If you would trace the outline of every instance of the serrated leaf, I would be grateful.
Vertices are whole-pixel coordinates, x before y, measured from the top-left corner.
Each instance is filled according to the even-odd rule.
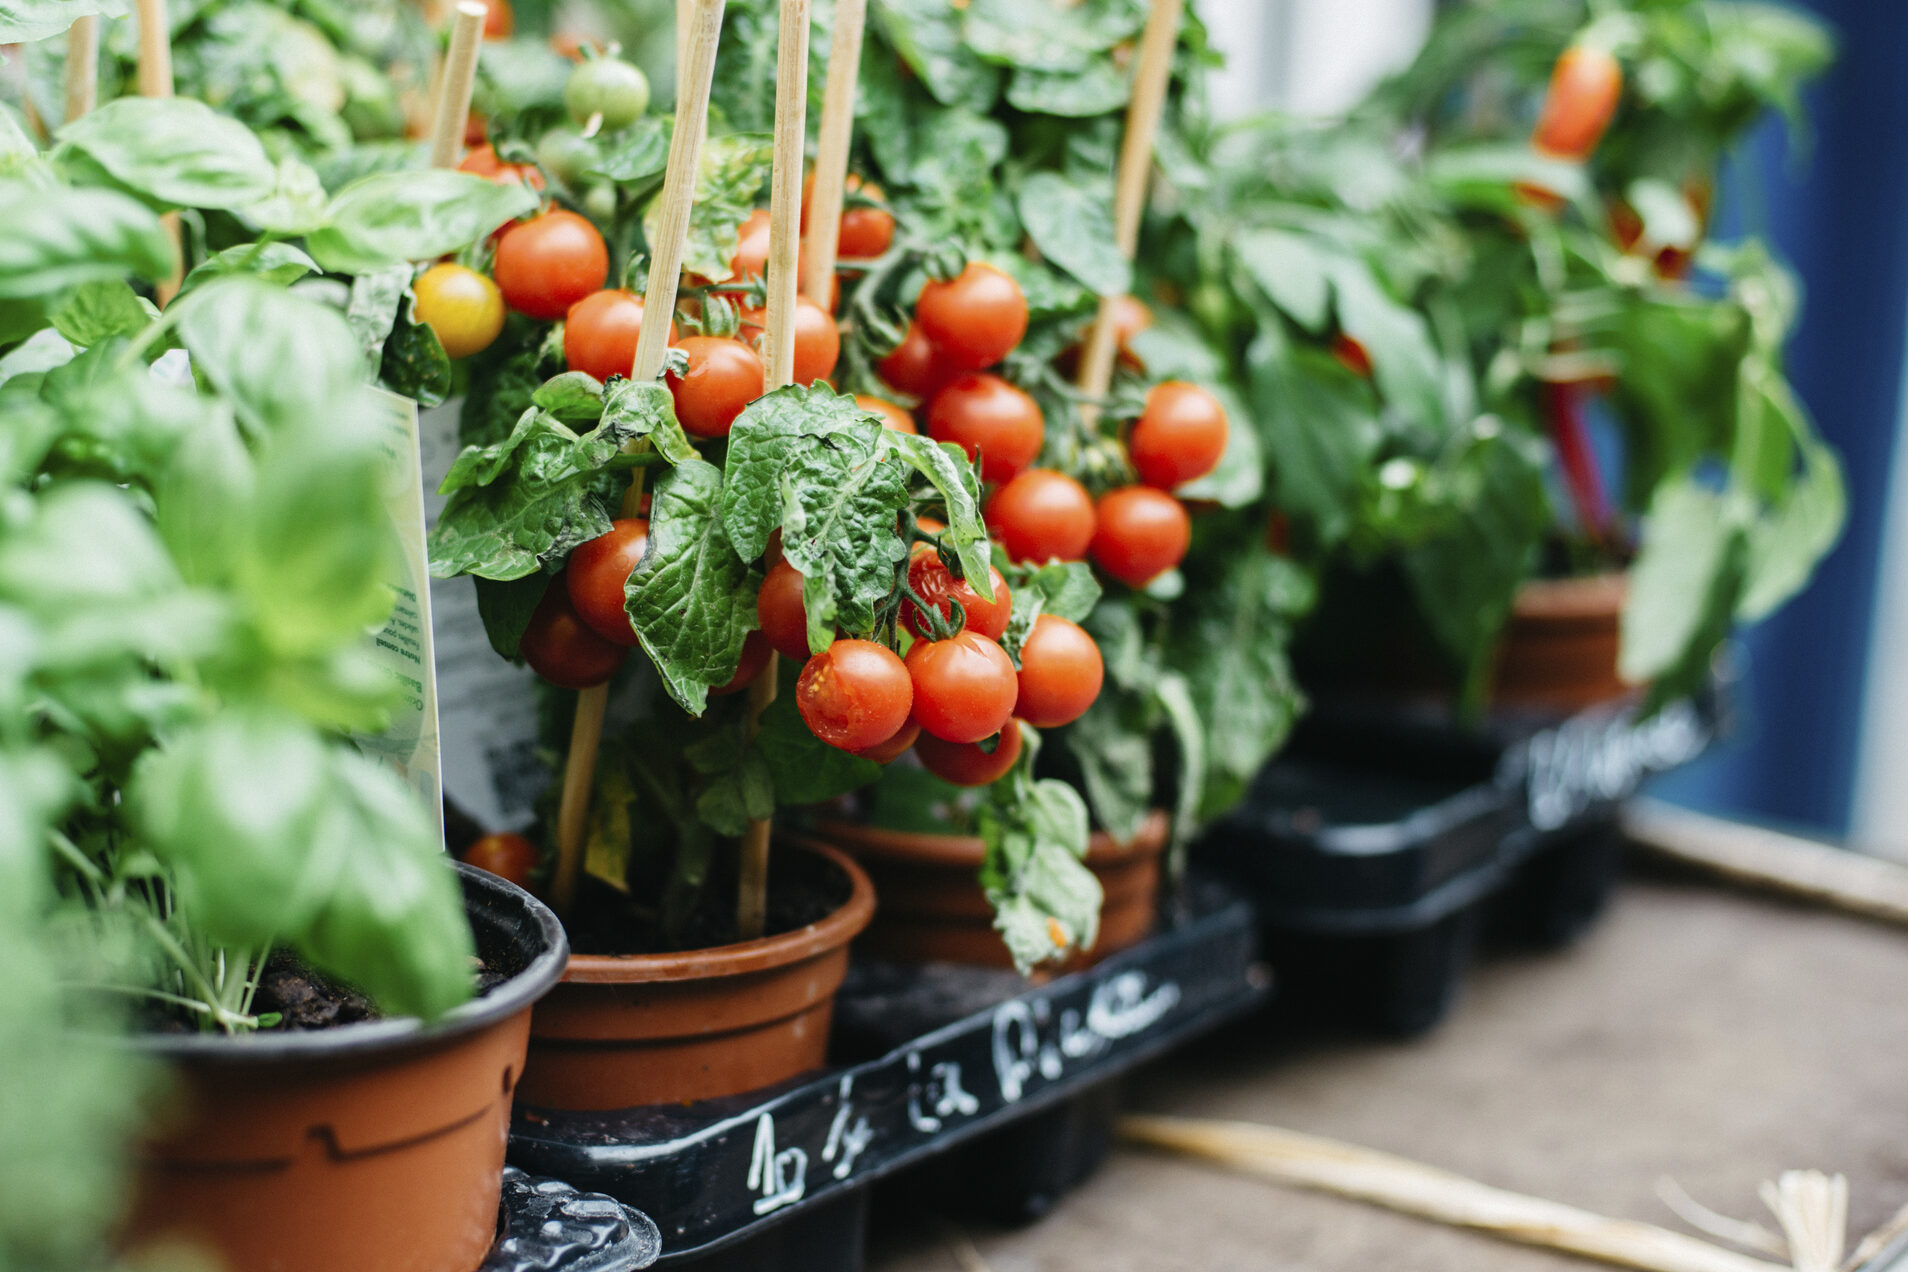
[[[955,443],[937,443],[927,437],[881,430],[882,443],[929,481],[941,498],[946,516],[942,543],[954,550],[965,579],[985,579],[991,562],[986,528],[981,513],[979,480],[975,467]]]
[[[768,177],[773,147],[773,138],[762,134],[734,134],[706,139],[699,158],[695,195],[684,252],[682,270],[719,282],[731,278],[730,263],[737,247],[739,226],[753,207]],[[646,237],[653,242],[658,231],[660,193],[645,212],[643,226]]]
[[[659,176],[664,172],[673,134],[673,117],[653,115],[644,118],[610,138],[607,150],[588,173],[623,184],[637,183]]]
[[[1030,173],[1020,189],[1016,202],[1024,228],[1044,257],[1099,295],[1123,295],[1132,289],[1132,271],[1115,243],[1110,184],[1105,188],[1090,188],[1053,172]]]
[[[610,389],[602,403],[603,424],[631,440],[648,438],[657,451],[672,464],[680,464],[700,457],[675,415],[673,397],[662,381],[620,380]]]
[[[810,649],[820,653],[834,638],[837,625],[856,635],[869,634],[875,623],[875,606],[894,590],[896,566],[907,558],[908,549],[895,530],[898,516],[909,500],[902,466],[871,445],[867,451],[821,445],[803,449],[782,469],[783,549],[788,562],[803,575]]]
[[[779,526],[784,508],[782,472],[804,452],[821,447],[854,455],[873,453],[884,434],[894,435],[870,419],[853,398],[821,385],[812,387],[790,386],[769,393],[747,406],[732,426],[725,463],[721,515],[730,540],[741,555],[751,561],[764,555],[771,532]]]
[[[874,782],[884,771],[880,764],[828,745],[816,738],[802,719],[791,692],[784,692],[762,713],[756,745],[768,762],[776,803],[780,806],[810,805],[831,800]]]

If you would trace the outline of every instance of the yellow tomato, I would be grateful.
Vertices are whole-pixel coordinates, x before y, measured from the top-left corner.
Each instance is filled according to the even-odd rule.
[[[498,336],[505,320],[505,307],[500,290],[489,277],[461,265],[440,262],[424,272],[414,283],[416,318],[432,328],[450,358],[459,359],[486,349]]]

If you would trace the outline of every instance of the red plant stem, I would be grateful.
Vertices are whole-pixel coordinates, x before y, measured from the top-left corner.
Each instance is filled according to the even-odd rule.
[[[1586,388],[1581,382],[1545,382],[1545,399],[1551,436],[1557,451],[1566,485],[1580,523],[1592,540],[1602,542],[1607,536],[1611,514],[1603,482],[1589,438],[1586,420]]]

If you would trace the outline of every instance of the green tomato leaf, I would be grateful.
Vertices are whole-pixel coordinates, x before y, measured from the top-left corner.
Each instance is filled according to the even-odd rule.
[[[784,510],[783,472],[808,452],[825,449],[857,458],[874,452],[886,430],[868,416],[852,398],[823,386],[789,386],[766,394],[745,408],[730,430],[720,511],[730,542],[745,559],[757,560],[765,553],[771,532],[781,525]]]
[[[385,387],[426,407],[435,407],[447,400],[452,390],[452,369],[450,360],[434,330],[416,319],[414,296],[407,287],[396,315],[392,332],[383,345],[377,377]]]
[[[953,443],[937,443],[928,438],[881,429],[880,443],[925,478],[941,497],[947,529],[941,537],[944,545],[952,549],[960,563],[962,578],[985,579],[991,561],[987,531],[981,515],[980,488],[976,469],[959,446]]]
[[[1024,180],[1016,202],[1025,229],[1043,256],[1099,295],[1122,295],[1132,290],[1131,267],[1115,244],[1110,189],[1091,189],[1054,172],[1035,172]]]
[[[820,446],[804,448],[792,456],[781,472],[783,547],[787,559],[803,576],[810,649],[818,653],[834,640],[837,625],[859,636],[873,631],[877,604],[894,591],[896,566],[907,558],[908,549],[895,530],[899,514],[909,501],[904,469],[866,439],[867,448]]]
[[[324,225],[307,236],[306,247],[327,271],[360,273],[449,254],[478,241],[504,223],[535,211],[539,197],[525,186],[503,186],[471,174],[448,170],[383,172],[360,178],[338,192],[326,210]]]
[[[942,0],[874,0],[872,15],[891,46],[937,101],[946,106],[960,105],[984,114],[991,107],[999,88],[999,72],[982,60],[963,38],[960,12]]]
[[[637,184],[660,178],[665,169],[673,134],[673,117],[650,115],[607,139],[605,152],[594,166],[589,169],[589,174],[623,184]]]
[[[1109,114],[1125,107],[1131,95],[1131,80],[1108,59],[1097,59],[1077,70],[1052,71],[1016,69],[1006,87],[1006,99],[1011,106],[1024,113],[1074,118],[1089,118]]]
[[[1337,544],[1350,533],[1383,433],[1368,385],[1323,352],[1293,349],[1272,325],[1253,339],[1246,354],[1252,404],[1252,422],[1257,425],[1270,458],[1275,506],[1296,519],[1310,521],[1323,545]],[[1245,420],[1234,420],[1235,432]]]
[[[700,457],[675,415],[673,399],[666,384],[660,381],[619,380],[609,391],[602,401],[601,412],[604,425],[631,439],[648,438],[662,456],[672,464],[682,464]]]
[[[503,658],[514,661],[519,658],[521,638],[537,606],[552,582],[549,577],[541,573],[534,573],[515,580],[499,581],[473,575],[479,616],[492,647]]]
[[[91,282],[123,280],[129,274],[151,282],[170,275],[177,255],[159,219],[141,203],[115,192],[102,190],[38,189],[15,183],[0,184],[0,220],[8,229],[0,238],[0,300],[41,297]]]
[[[739,241],[739,226],[756,203],[769,177],[773,140],[765,134],[734,134],[706,139],[699,158],[695,195],[684,253],[683,270],[718,282],[731,278],[730,264]],[[646,238],[653,243],[658,232],[660,193],[644,214],[643,227]]]
[[[1061,960],[1096,943],[1103,894],[1098,880],[1083,863],[1088,841],[1088,812],[1080,795],[1065,783],[1050,779],[1035,781],[1028,777],[1024,765],[1011,778],[995,783],[978,812],[979,831],[987,849],[980,880],[996,912],[995,924],[1022,974],[1044,962]]]
[[[119,185],[156,207],[237,210],[272,196],[277,186],[277,169],[249,128],[193,99],[129,97],[112,101],[60,128],[54,160],[64,163],[74,154],[83,155]]]
[[[801,718],[792,692],[784,691],[762,712],[756,745],[769,767],[776,805],[785,807],[823,803],[873,783],[884,772],[880,763],[859,757],[819,741]]]
[[[1330,259],[1335,254],[1308,235],[1280,229],[1261,228],[1242,231],[1231,243],[1231,249],[1249,277],[1274,305],[1304,329],[1315,334],[1324,332],[1330,317],[1331,282]]]
[[[580,424],[595,425],[600,421],[604,411],[604,385],[586,373],[569,371],[552,378],[536,388],[531,395],[531,403],[572,427]]]
[[[1084,792],[1097,824],[1120,841],[1136,836],[1154,803],[1155,775],[1150,693],[1130,691],[1110,682],[1086,712],[1060,735],[1064,745],[1080,767]]]
[[[1089,0],[1068,6],[1030,5],[1017,0],[975,0],[965,8],[964,32],[970,46],[986,60],[1026,70],[1047,71],[1081,70],[1097,61],[1116,44],[1137,34],[1144,22],[1146,8],[1129,0]]]
[[[1011,567],[1006,575],[1012,594],[1011,616],[1001,642],[1018,667],[1020,650],[1036,621],[1042,614],[1051,614],[1080,624],[1092,613],[1103,592],[1090,567],[1085,562],[1052,562],[1039,567]]]

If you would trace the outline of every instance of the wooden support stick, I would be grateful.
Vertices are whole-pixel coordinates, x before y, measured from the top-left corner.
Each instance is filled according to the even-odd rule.
[[[725,0],[693,0],[693,21],[684,45],[689,56],[679,69],[683,85],[667,164],[644,304],[644,313],[630,375],[635,380],[653,380],[661,374],[668,351],[668,333],[675,307],[721,29]],[[580,875],[589,805],[608,694],[607,684],[581,691],[563,778],[558,820],[559,857],[549,900],[559,914],[568,914]]]
[[[838,253],[839,233],[854,122],[854,111],[866,13],[866,0],[837,0],[814,168],[813,202],[810,208],[802,291],[825,306],[829,302]]]
[[[1116,176],[1114,215],[1116,246],[1130,263],[1135,256],[1157,138],[1184,8],[1184,0],[1154,0],[1142,37]],[[1117,297],[1105,296],[1102,300],[1082,356],[1077,385],[1084,395],[1096,399],[1104,397],[1110,387],[1116,354]],[[1098,406],[1082,405],[1082,415],[1090,428],[1098,418]]]
[[[1120,1134],[1129,1141],[1187,1153],[1286,1184],[1365,1201],[1396,1211],[1476,1230],[1507,1240],[1568,1252],[1609,1263],[1656,1272],[1790,1272],[1777,1265],[1717,1247],[1684,1234],[1638,1222],[1611,1219],[1562,1204],[1503,1190],[1399,1157],[1335,1141],[1256,1124],[1170,1117],[1132,1116],[1121,1119]]]
[[[446,57],[439,76],[439,87],[434,110],[430,164],[435,168],[453,168],[461,157],[488,6],[478,0],[460,0],[454,11]]]
[[[139,47],[137,69],[137,85],[140,96],[170,98],[174,92],[169,29],[165,0],[137,0],[136,10],[139,23]],[[155,285],[155,297],[162,308],[178,293],[184,277],[184,259],[181,221],[177,212],[167,212],[160,219],[175,248],[175,264],[173,275]]]
[[[77,18],[69,30],[64,83],[64,120],[70,122],[92,112],[97,102],[99,19],[96,14]]]
[[[810,12],[809,0],[781,0],[770,212],[770,244],[766,268],[767,308],[763,347],[767,389],[773,391],[794,382],[794,331],[806,125],[807,81]],[[765,929],[771,824],[766,819],[750,821],[741,844],[737,916],[740,939],[760,938]],[[778,676],[777,657],[771,653],[767,666],[750,688],[750,731],[757,729],[760,715],[776,697]]]

